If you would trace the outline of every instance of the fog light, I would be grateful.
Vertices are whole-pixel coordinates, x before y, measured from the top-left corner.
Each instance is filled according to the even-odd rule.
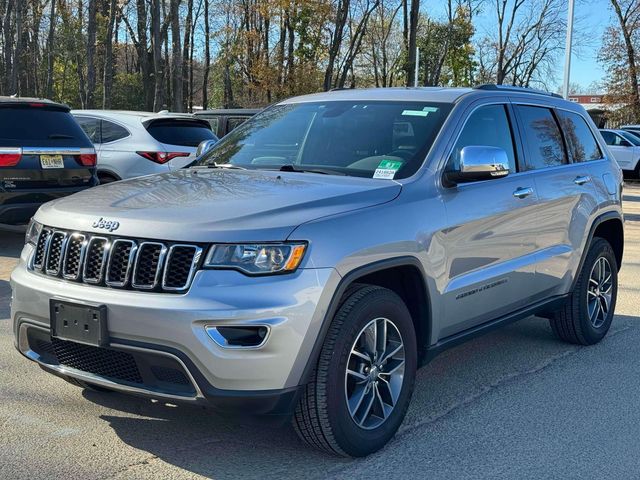
[[[266,326],[207,326],[205,329],[210,338],[217,344],[224,348],[258,348],[264,345],[267,339],[270,329]]]

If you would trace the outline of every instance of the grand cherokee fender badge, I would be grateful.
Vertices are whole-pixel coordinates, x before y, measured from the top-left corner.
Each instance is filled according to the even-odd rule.
[[[112,232],[118,229],[120,225],[118,221],[106,220],[105,219],[101,217],[101,218],[95,221],[92,225],[93,228],[97,228],[106,230],[110,232]]]

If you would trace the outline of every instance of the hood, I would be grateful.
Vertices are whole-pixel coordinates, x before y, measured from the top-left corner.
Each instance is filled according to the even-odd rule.
[[[45,204],[36,214],[36,220],[46,225],[60,228],[130,237],[199,242],[277,241],[285,240],[298,225],[323,217],[392,201],[400,193],[401,185],[390,180],[289,172],[244,170],[202,169],[198,168],[137,178],[97,187]],[[109,231],[114,224],[108,222],[118,222],[117,230]]]

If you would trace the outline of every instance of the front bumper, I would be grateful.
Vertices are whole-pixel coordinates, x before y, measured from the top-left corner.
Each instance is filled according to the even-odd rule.
[[[12,274],[12,316],[17,349],[49,372],[130,393],[176,401],[205,402],[224,409],[243,410],[249,413],[286,413],[293,408],[304,370],[340,276],[334,269],[301,269],[292,275],[252,278],[233,271],[202,270],[197,273],[189,291],[182,295],[141,292],[90,286],[48,277],[28,271],[26,265],[33,248],[26,245],[17,267]],[[49,303],[52,298],[106,305],[108,310],[107,321],[110,341],[105,362],[121,369],[129,361],[136,363],[140,376],[114,375],[94,365],[96,356],[102,357],[105,352],[77,351],[79,347],[64,342],[53,345],[49,333]],[[206,326],[242,326],[269,325],[270,331],[266,342],[259,348],[224,348],[213,341],[205,331]],[[167,368],[183,379],[172,384],[152,374],[158,368]],[[54,347],[65,351],[53,352]]]

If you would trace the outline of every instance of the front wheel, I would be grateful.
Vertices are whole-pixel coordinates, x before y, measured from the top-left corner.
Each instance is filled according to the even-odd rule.
[[[415,330],[409,311],[399,296],[390,290],[375,286],[363,285],[349,291],[333,320],[328,332],[312,379],[306,388],[295,412],[293,423],[298,435],[310,445],[333,454],[358,457],[365,456],[382,448],[394,435],[404,418],[413,391],[417,362]]]
[[[584,345],[592,345],[602,340],[609,330],[614,314],[617,296],[618,282],[618,270],[616,258],[611,246],[605,239],[595,237],[591,245],[574,289],[564,306],[556,312],[550,322],[553,331],[557,337],[569,343]]]

